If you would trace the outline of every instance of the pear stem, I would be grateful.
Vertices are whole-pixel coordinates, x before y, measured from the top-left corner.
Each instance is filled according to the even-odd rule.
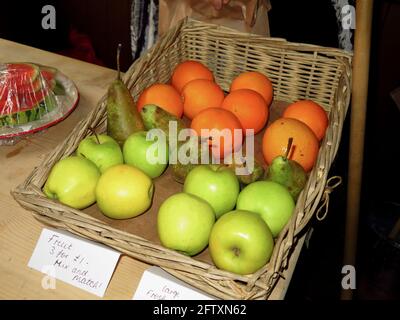
[[[293,141],[293,137],[291,137],[288,139],[288,143],[285,155],[284,154],[284,158],[286,161],[290,153],[292,146]]]
[[[87,128],[90,130],[95,137],[98,144],[100,144],[100,142],[97,134],[93,128],[91,127]]]
[[[120,56],[122,45],[123,44],[119,43],[117,49],[117,69],[118,73],[117,76],[117,80],[121,80],[120,67]]]

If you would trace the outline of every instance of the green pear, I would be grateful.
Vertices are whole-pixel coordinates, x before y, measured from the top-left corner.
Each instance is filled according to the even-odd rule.
[[[108,89],[108,93],[106,105],[107,117],[107,134],[119,143],[122,148],[124,143],[131,134],[144,130],[144,125],[140,115],[134,103],[133,97],[131,95],[129,90],[121,78],[120,71],[119,60],[121,45],[118,46],[117,58],[118,74],[117,79],[112,82]]]
[[[288,159],[293,142],[293,138],[289,138],[289,140],[285,155],[281,156],[277,156],[272,162],[268,169],[267,180],[273,181],[278,183],[286,187],[292,196],[296,202],[300,193],[304,187],[307,181],[307,177],[306,173],[303,168],[300,164],[293,160]]]

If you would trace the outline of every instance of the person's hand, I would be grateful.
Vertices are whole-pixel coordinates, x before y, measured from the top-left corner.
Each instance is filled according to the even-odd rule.
[[[215,9],[220,10],[222,9],[223,5],[228,4],[230,0],[211,0],[211,2]]]

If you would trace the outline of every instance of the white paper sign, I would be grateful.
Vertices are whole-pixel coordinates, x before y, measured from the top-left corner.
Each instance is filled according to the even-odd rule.
[[[103,245],[84,239],[63,231],[48,229],[44,228],[40,236],[28,265],[30,267],[62,281],[101,297],[103,297],[117,263],[119,259],[120,253]]]
[[[160,268],[153,266],[148,269],[144,272],[137,289],[133,297],[133,300],[214,300],[217,299],[197,289],[174,277]]]

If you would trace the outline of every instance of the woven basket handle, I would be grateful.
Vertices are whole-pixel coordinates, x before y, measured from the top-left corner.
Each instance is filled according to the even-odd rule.
[[[327,181],[325,189],[322,198],[322,202],[321,206],[317,209],[316,216],[317,220],[321,221],[325,219],[328,213],[329,205],[330,193],[337,187],[342,183],[342,178],[339,176],[331,176]]]

